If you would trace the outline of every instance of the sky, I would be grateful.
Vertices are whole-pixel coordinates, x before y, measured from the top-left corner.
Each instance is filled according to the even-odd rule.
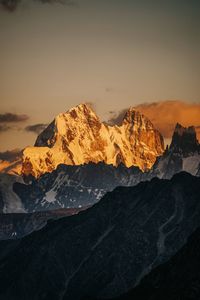
[[[80,103],[91,102],[95,110],[102,120],[108,120],[130,106],[140,107],[146,103],[155,112],[151,104],[156,102],[166,108],[161,110],[163,115],[170,114],[171,118],[165,121],[167,126],[173,127],[175,122],[181,119],[185,126],[191,125],[200,126],[200,119],[197,114],[200,110],[200,1],[194,0],[150,0],[70,0],[56,1],[28,0],[15,1],[18,5],[11,7],[6,7],[7,0],[0,0],[0,147],[0,151],[4,151],[23,147],[34,144],[37,135],[58,113],[63,112]],[[179,113],[179,105],[184,118],[180,117],[180,113],[174,114],[174,107]],[[168,103],[179,103],[176,107],[172,105],[164,105]],[[187,113],[192,106],[193,112]],[[163,119],[160,112],[159,119]],[[166,132],[164,127],[162,134]],[[167,133],[165,138],[169,138]]]

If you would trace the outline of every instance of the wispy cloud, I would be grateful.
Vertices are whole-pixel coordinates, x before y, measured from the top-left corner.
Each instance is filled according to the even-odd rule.
[[[117,112],[115,111],[111,111],[109,112],[110,116],[110,118],[105,122],[108,124],[112,126],[115,125],[120,125],[122,122],[126,112],[127,112],[128,108],[127,109],[123,109]]]
[[[21,0],[0,0],[0,5],[1,9],[5,10],[6,11],[11,12],[15,11],[15,10],[17,7],[20,1]]]
[[[13,12],[17,9],[18,5],[23,1],[20,0],[0,0],[0,8],[5,11],[9,12]],[[76,2],[72,0],[31,0],[34,2],[39,2],[43,4],[52,4],[56,3],[69,6],[77,6],[77,2]]]
[[[0,133],[3,132],[7,131],[11,129],[11,127],[6,125],[7,124],[2,124],[4,125],[0,125]]]
[[[200,139],[200,130],[199,126],[200,118],[200,103],[192,103],[181,101],[175,100],[173,101],[163,101],[152,103],[147,103],[141,104],[135,107],[135,108],[149,118],[157,129],[160,131],[165,138],[171,138],[175,125],[178,122],[184,126],[195,125],[196,129],[199,139]]]
[[[40,2],[46,4],[46,3],[51,4],[56,3],[69,6],[76,6],[77,4],[78,3],[72,0],[34,0],[32,1]]]
[[[155,127],[155,128],[159,130],[165,139],[171,139],[176,123],[178,122],[184,126],[189,126],[193,125],[196,130],[199,141],[200,139],[200,107],[200,103],[190,103],[182,101],[176,100],[172,101],[171,99],[166,101],[162,101],[150,103],[145,103],[135,106],[135,109],[139,111],[151,120]],[[128,108],[117,111],[119,112],[114,111],[110,111],[110,117],[106,123],[110,125],[120,125]]]
[[[0,114],[0,123],[8,123],[23,122],[28,120],[29,118],[29,116],[25,114],[19,114],[7,113],[3,113],[5,114]]]
[[[0,152],[0,160],[11,161],[13,161],[21,157],[22,153],[22,150],[20,149],[13,149],[15,150],[10,150],[9,152],[9,150],[4,152]]]
[[[36,134],[40,134],[47,126],[48,124],[39,123],[39,124],[30,125],[25,127],[25,131],[30,132],[32,132]]]

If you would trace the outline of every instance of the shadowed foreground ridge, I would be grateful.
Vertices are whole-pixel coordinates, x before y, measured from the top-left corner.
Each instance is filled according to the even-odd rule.
[[[179,299],[184,300],[188,299],[195,300],[200,299],[200,227],[192,235],[189,239],[186,245],[174,256],[170,260],[164,264],[158,267],[149,274],[141,281],[140,285],[125,295],[120,297],[114,300],[139,300],[143,299],[150,300],[175,300]]]
[[[101,298],[113,298],[125,293],[139,283],[142,277],[158,265],[167,261],[185,244],[188,238],[200,224],[200,178],[184,173],[176,174],[171,180],[162,180],[155,178],[149,182],[144,182],[134,187],[120,187],[111,192],[106,194],[100,202],[90,209],[77,215],[51,222],[43,229],[28,236],[19,241],[0,242],[0,249],[4,249],[1,255],[0,266],[0,299],[18,299],[22,300],[29,299],[39,300],[48,299],[83,299],[88,297]]]

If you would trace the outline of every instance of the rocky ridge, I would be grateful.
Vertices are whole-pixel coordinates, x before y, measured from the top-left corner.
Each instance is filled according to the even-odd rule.
[[[23,183],[15,183],[13,186],[13,191],[23,204],[26,212],[52,210],[63,208],[81,208],[93,205],[97,202],[109,191],[111,191],[118,186],[126,186],[135,185],[142,180],[143,173],[137,167],[126,168],[122,163],[116,167],[102,163],[89,163],[84,165],[78,166],[59,165],[56,170],[45,174],[36,179],[32,179],[31,183],[27,184]]]
[[[162,156],[158,157],[149,175],[151,178],[156,176],[160,178],[171,178],[175,174],[182,171],[185,171],[193,175],[200,176],[200,145],[197,139],[195,128],[191,126],[187,128],[177,123],[172,137],[172,141],[169,148],[166,149]]]

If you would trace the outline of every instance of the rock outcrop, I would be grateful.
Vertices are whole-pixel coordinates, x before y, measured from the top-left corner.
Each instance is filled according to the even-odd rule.
[[[150,172],[151,178],[156,176],[160,178],[171,178],[175,174],[179,172],[184,171],[196,176],[200,176],[200,145],[197,139],[196,134],[195,128],[192,126],[186,128],[179,124],[177,124],[174,131],[171,144],[169,148],[167,148],[161,157],[157,158],[156,162]]]

